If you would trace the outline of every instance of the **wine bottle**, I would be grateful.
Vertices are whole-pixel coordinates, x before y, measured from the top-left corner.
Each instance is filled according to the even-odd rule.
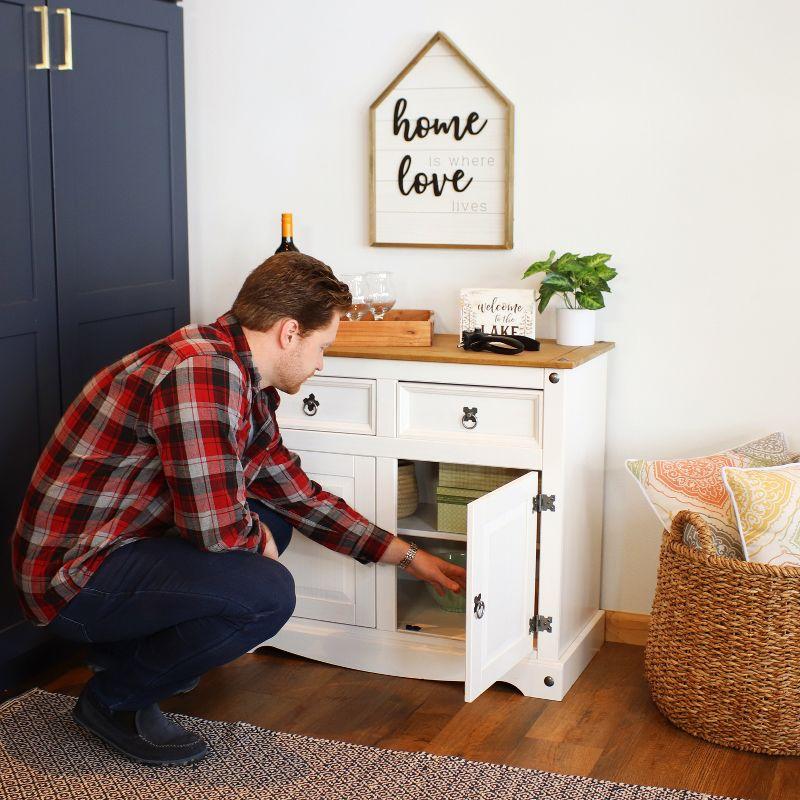
[[[281,219],[282,239],[275,253],[295,251],[293,252],[299,252],[293,241],[293,222],[291,213],[283,213]]]

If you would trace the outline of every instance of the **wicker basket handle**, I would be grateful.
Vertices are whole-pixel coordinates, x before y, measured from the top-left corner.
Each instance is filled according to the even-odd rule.
[[[673,517],[669,539],[672,543],[683,542],[684,530],[687,524],[691,524],[697,530],[698,538],[702,551],[709,555],[716,555],[716,548],[714,542],[713,535],[710,528],[703,518],[697,513],[686,510],[681,510]]]

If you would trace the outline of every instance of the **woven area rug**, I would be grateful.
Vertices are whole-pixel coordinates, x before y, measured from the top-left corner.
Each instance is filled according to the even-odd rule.
[[[138,765],[116,755],[73,722],[70,715],[75,699],[69,696],[34,689],[0,706],[0,798],[11,800],[50,798],[57,800],[135,800],[148,797],[163,800],[251,800],[265,798],[316,800],[407,800],[428,799],[467,800],[512,798],[516,800],[708,800],[711,796],[694,792],[627,785],[417,752],[403,752],[272,731],[244,723],[215,722],[183,715],[170,715],[205,738],[212,751],[202,762],[182,767],[158,767]]]

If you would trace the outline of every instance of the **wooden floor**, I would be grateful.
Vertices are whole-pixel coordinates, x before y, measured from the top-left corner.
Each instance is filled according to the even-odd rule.
[[[680,731],[664,720],[649,700],[643,676],[643,648],[607,643],[561,703],[523,697],[515,688],[498,683],[470,705],[463,702],[463,684],[393,678],[325,665],[265,648],[206,674],[193,692],[162,702],[163,709],[216,720],[244,721],[267,728],[394,749],[415,750],[632,783],[689,789],[755,800],[800,800],[800,758],[780,758],[744,753],[707,744]],[[28,684],[76,696],[91,674],[77,661],[53,666]]]

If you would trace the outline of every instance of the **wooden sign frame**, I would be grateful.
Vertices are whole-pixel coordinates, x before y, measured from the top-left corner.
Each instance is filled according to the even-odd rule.
[[[370,153],[369,170],[370,192],[370,246],[391,247],[416,247],[482,249],[513,249],[513,243],[514,110],[513,104],[454,43],[442,32],[437,32],[370,106]],[[450,242],[425,243],[378,241],[377,228],[377,215],[376,112],[378,108],[388,96],[438,42],[443,42],[454,51],[466,65],[507,108],[507,118],[505,142],[505,217],[502,243],[494,244],[482,244]]]
[[[472,331],[478,329],[486,333],[498,335],[535,337],[536,309],[535,291],[531,289],[505,288],[461,288],[459,295],[459,331]]]

